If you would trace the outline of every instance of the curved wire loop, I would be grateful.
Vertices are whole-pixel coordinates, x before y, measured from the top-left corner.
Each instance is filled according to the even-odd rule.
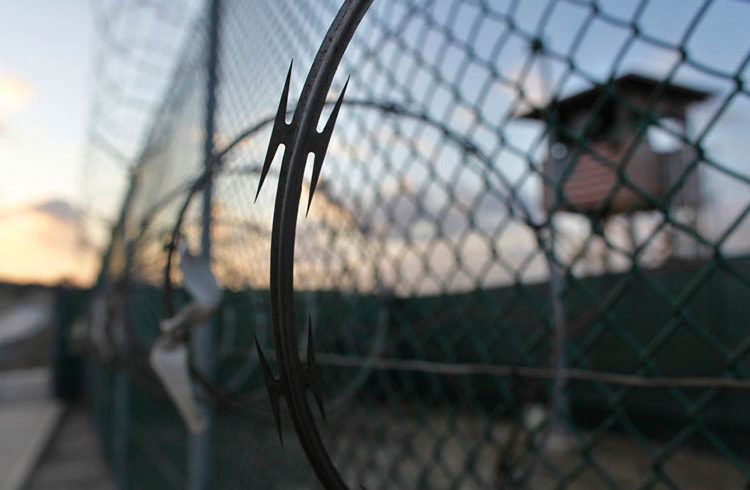
[[[340,8],[317,53],[300,95],[291,124],[287,125],[284,120],[289,82],[288,77],[273,132],[262,176],[266,173],[280,142],[285,144],[274,208],[271,248],[271,264],[270,289],[273,335],[279,374],[274,377],[258,344],[259,354],[280,436],[281,435],[279,397],[284,396],[299,441],[320,482],[326,489],[347,489],[346,485],[327,452],[308,402],[306,392],[308,388],[312,391],[322,412],[323,406],[315,369],[312,329],[308,320],[308,338],[307,365],[303,366],[298,356],[293,284],[294,250],[298,211],[307,156],[310,152],[315,154],[312,182],[310,188],[310,200],[313,194],[333,128],[341,98],[337,103],[322,133],[317,132],[316,127],[325,103],[326,97],[343,54],[372,0],[348,0]]]
[[[285,152],[282,161],[274,211],[271,251],[271,299],[273,335],[279,374],[274,376],[258,343],[257,347],[279,435],[281,439],[280,397],[285,397],[295,430],[302,446],[319,480],[327,489],[342,489],[347,488],[331,459],[323,443],[306,395],[308,388],[312,393],[324,418],[321,389],[317,381],[313,342],[312,327],[308,317],[307,362],[304,366],[298,356],[293,278],[297,220],[307,155],[314,153],[312,177],[307,211],[310,205],[343,95],[340,96],[322,133],[317,133],[316,128],[334,75],[345,50],[363,16],[371,4],[371,0],[345,2],[340,10],[320,48],[307,78],[290,124],[285,122],[291,71],[290,67],[282,94],[271,139],[262,170],[256,199],[279,145],[285,144]],[[536,223],[521,202],[520,211],[524,222],[535,231],[538,238],[540,229],[549,223]],[[493,172],[510,192],[507,202],[520,202],[509,184],[499,172]],[[477,155],[483,164],[489,163],[474,145],[468,142],[462,145],[467,152]],[[551,405],[556,407],[561,391],[561,383],[556,376]],[[538,243],[545,251],[550,267],[554,267],[552,255],[541,238]],[[556,321],[556,358],[563,336]],[[556,423],[553,415],[547,431],[543,432],[542,440],[546,441],[550,429]],[[449,138],[460,142],[465,140],[449,131],[444,131]],[[402,111],[405,115],[430,122],[428,118]],[[517,208],[509,203],[509,211],[514,214]],[[397,112],[397,107],[388,107],[388,112]],[[531,464],[528,473],[532,472],[536,464]]]
[[[307,153],[315,153],[307,211],[309,209],[346,86],[338,99],[323,131],[319,134],[315,129],[323,107],[328,104],[326,97],[339,62],[355,30],[370,5],[371,1],[347,1],[341,8],[316,56],[293,114],[292,123],[286,124],[288,96],[292,66],[289,70],[276,116],[261,121],[236,136],[234,140],[213,156],[211,163],[190,187],[166,247],[167,263],[164,272],[164,303],[169,317],[175,314],[172,279],[173,257],[179,241],[183,220],[192,199],[221,168],[225,156],[239,143],[273,121],[274,127],[263,167],[253,168],[253,173],[260,172],[257,198],[279,145],[285,145],[275,203],[271,251],[271,297],[274,344],[279,365],[279,377],[273,375],[258,343],[258,360],[263,370],[273,410],[281,437],[279,397],[283,396],[287,401],[298,436],[317,475],[327,488],[346,488],[332,463],[322,442],[314,419],[307,403],[306,390],[311,390],[322,413],[324,414],[321,391],[315,372],[312,327],[308,319],[307,350],[307,365],[303,366],[297,355],[299,344],[296,333],[292,282],[297,218]],[[475,144],[421,112],[415,112],[393,103],[352,99],[347,105],[369,108],[416,120],[441,130],[446,138],[455,142],[468,154],[475,156],[485,170],[497,178],[507,194],[502,197],[512,215],[518,218],[534,231],[552,269],[554,259],[539,232],[549,225],[548,221],[536,222],[513,187]],[[193,379],[203,386],[208,382],[189,360],[189,368]],[[560,380],[556,378],[551,403],[554,408],[561,389]],[[223,399],[231,397],[235,393],[209,389],[208,393]],[[559,339],[563,338],[556,327],[554,364],[558,364]],[[350,397],[352,389],[347,389],[334,401],[336,405]],[[385,329],[379,329],[377,345],[382,344]],[[542,432],[542,441],[547,438],[549,428]],[[354,384],[363,377],[361,372]],[[556,423],[553,416],[549,425]]]

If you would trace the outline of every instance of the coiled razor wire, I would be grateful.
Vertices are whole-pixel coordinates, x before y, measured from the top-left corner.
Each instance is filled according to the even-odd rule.
[[[138,161],[105,259],[99,289],[102,332],[91,331],[90,354],[99,362],[127,372],[149,399],[165,399],[145,363],[162,319],[172,317],[187,300],[177,266],[179,242],[198,250],[203,226],[199,198],[210,183],[212,269],[225,294],[214,316],[216,371],[208,372],[191,360],[198,399],[218,408],[217,464],[225,464],[216,488],[260,475],[271,489],[310,484],[311,475],[285,470],[303,457],[292,447],[279,454],[277,433],[289,442],[287,414],[309,466],[325,488],[449,488],[642,487],[699,488],[704,480],[688,471],[703,456],[722,469],[724,488],[750,482],[747,451],[724,427],[750,430],[727,407],[747,407],[749,332],[742,329],[748,295],[748,172],[731,153],[716,151],[711,141],[734,142],[725,119],[747,107],[748,40],[727,36],[721,56],[705,57],[717,20],[748,9],[708,1],[668,7],[652,1],[614,3],[565,0],[530,2],[432,1],[260,2],[256,5],[222,0],[217,84],[207,86],[218,101],[209,160],[201,161],[209,42],[207,19],[195,23]],[[659,140],[691,150],[664,195],[656,197],[629,173],[644,143],[658,147]],[[690,132],[661,117],[657,109],[675,84],[695,85],[714,96],[701,106],[702,124]],[[566,186],[584,160],[614,173],[615,181],[594,212],[581,209]],[[598,142],[601,112],[610,104],[634,113],[633,137],[616,159]],[[581,124],[570,126],[554,104],[591,86],[602,89],[586,106]],[[643,64],[655,82],[642,103],[620,91],[617,79]],[[570,166],[558,177],[545,172],[542,162],[555,152],[553,137],[571,142]],[[689,207],[685,195],[694,183],[733,189]],[[610,212],[623,189],[638,197],[647,210]],[[139,424],[158,419],[168,403],[143,414]],[[180,456],[164,480],[179,486]],[[626,461],[648,463],[628,475]],[[541,123],[521,118],[537,110]],[[621,455],[610,449],[617,443],[628,449]],[[244,446],[250,453],[223,457]]]

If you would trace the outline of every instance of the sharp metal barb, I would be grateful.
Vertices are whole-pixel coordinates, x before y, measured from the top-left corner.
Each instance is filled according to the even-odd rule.
[[[283,441],[280,408],[279,398],[283,393],[280,380],[274,377],[266,359],[262,351],[262,349],[256,335],[255,340],[260,362],[263,371],[266,387],[269,394],[270,401],[281,444],[283,445]]]
[[[275,119],[269,144],[262,168],[258,186],[255,198],[256,202],[279,145],[284,144],[285,148],[290,146],[291,132],[291,124],[286,123],[287,106],[293,62],[293,59],[290,64],[281,98]]]
[[[324,421],[326,420],[321,387],[318,380],[314,354],[313,334],[311,320],[310,316],[308,314],[308,327],[307,350],[307,381],[310,388],[317,403]]]
[[[326,124],[322,132],[314,134],[311,146],[311,150],[314,154],[314,164],[310,187],[306,216],[308,215],[325,156],[333,131],[336,120],[349,82],[349,76],[337,100]]]

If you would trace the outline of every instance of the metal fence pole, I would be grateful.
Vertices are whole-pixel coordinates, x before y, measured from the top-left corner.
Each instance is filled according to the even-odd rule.
[[[221,0],[209,0],[209,25],[208,54],[206,70],[206,106],[204,133],[204,165],[209,166],[214,149],[213,140],[215,117],[217,82],[218,84],[219,30]],[[188,452],[188,487],[192,490],[206,490],[211,488],[212,472],[212,446],[215,423],[213,411],[209,403],[204,402],[201,406],[208,421],[206,429],[199,434],[190,436]],[[214,322],[210,320],[196,330],[191,340],[196,367],[211,377],[214,369],[214,361],[213,357],[215,340]],[[210,260],[211,254],[211,220],[212,180],[206,183],[203,194],[201,253]]]
[[[129,429],[130,407],[130,380],[128,376],[125,372],[119,370],[114,372],[114,382],[113,391],[114,407],[112,421],[111,421],[113,433],[112,437],[113,459],[114,472],[117,478],[118,488],[123,489],[129,488],[129,450],[130,434]]]

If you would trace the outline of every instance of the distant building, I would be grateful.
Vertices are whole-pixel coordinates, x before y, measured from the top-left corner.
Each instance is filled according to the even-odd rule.
[[[606,218],[610,215],[658,208],[668,195],[671,188],[683,175],[695,156],[693,148],[680,142],[677,137],[670,137],[672,143],[669,148],[656,148],[650,143],[646,133],[648,127],[658,122],[684,136],[687,106],[706,99],[710,94],[699,90],[662,82],[639,75],[630,74],[561,100],[555,101],[545,108],[532,110],[520,117],[546,122],[550,132],[548,136],[549,150],[543,169],[546,178],[542,198],[544,208],[550,212],[563,210]],[[700,206],[700,179],[698,169],[693,169],[669,201],[669,206],[696,209]],[[618,175],[621,170],[624,178]]]

